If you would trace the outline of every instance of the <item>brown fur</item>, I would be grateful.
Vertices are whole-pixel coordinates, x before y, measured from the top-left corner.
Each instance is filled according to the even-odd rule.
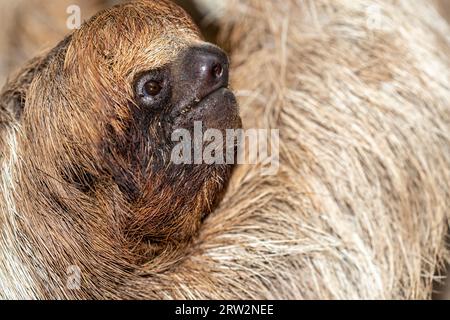
[[[194,243],[184,250],[167,250],[143,265],[124,263],[122,247],[114,247],[102,221],[82,220],[88,223],[73,230],[66,228],[72,217],[49,221],[52,214],[33,215],[42,204],[42,190],[57,191],[55,199],[66,199],[66,190],[50,177],[39,179],[28,175],[30,167],[48,167],[46,156],[56,152],[42,152],[27,140],[17,150],[35,153],[14,179],[21,182],[14,194],[30,219],[18,219],[7,230],[21,230],[10,238],[21,240],[16,255],[30,270],[22,272],[7,284],[24,283],[28,273],[32,275],[34,285],[21,291],[21,297],[133,298],[430,298],[434,271],[441,268],[446,254],[444,247],[450,203],[450,111],[450,62],[447,54],[449,27],[426,1],[416,1],[414,7],[399,1],[376,1],[392,22],[392,30],[369,30],[366,23],[366,8],[374,1],[363,1],[357,6],[354,1],[263,1],[230,1],[220,22],[224,39],[231,40],[234,65],[234,87],[238,89],[244,124],[248,127],[281,128],[281,172],[275,177],[261,177],[257,167],[241,166],[234,175],[224,201],[204,223]],[[84,277],[82,291],[68,291],[57,280],[47,289],[37,270],[51,270],[64,279],[67,265],[81,262]],[[72,141],[60,142],[61,134],[46,135],[44,129],[55,125],[37,112],[29,119],[30,127],[40,119],[44,121],[37,138],[71,146],[62,151],[64,164],[74,149]],[[60,114],[64,130],[75,131],[74,137],[97,137],[92,127],[69,128],[72,123],[84,124]],[[71,203],[77,213],[92,212],[88,199],[81,196]],[[122,214],[105,199],[102,206],[102,211]],[[10,140],[3,157],[15,159]],[[42,236],[58,234],[58,243]],[[119,194],[118,190],[106,190],[103,195]],[[23,226],[30,221],[41,228]],[[91,161],[72,156],[86,165]],[[77,85],[77,94],[87,93]]]
[[[5,182],[4,188],[15,189],[10,199],[14,204],[14,210],[22,217],[15,227],[26,236],[27,246],[34,248],[33,255],[20,263],[42,266],[43,272],[51,271],[48,283],[37,274],[32,274],[34,284],[49,287],[35,287],[36,291],[48,298],[62,298],[71,296],[64,287],[65,271],[73,264],[81,269],[85,285],[80,297],[101,297],[118,291],[102,279],[106,274],[119,283],[124,277],[119,273],[133,272],[142,261],[153,259],[155,255],[177,254],[198,230],[202,218],[211,211],[229,176],[229,166],[200,166],[185,170],[170,164],[170,147],[162,140],[159,126],[166,126],[162,119],[145,120],[149,111],[135,104],[132,85],[138,75],[147,70],[159,69],[175,61],[184,49],[202,43],[196,27],[182,10],[168,2],[136,1],[106,10],[94,17],[78,31],[68,37],[49,53],[32,61],[16,78],[8,83],[1,97],[3,113],[16,119],[8,125],[17,125],[17,131],[3,134],[14,134],[18,159],[7,166],[19,183]],[[5,203],[1,210],[6,217],[3,226],[11,218],[12,206]]]
[[[0,4],[0,18],[2,22],[2,32],[0,32],[0,85],[3,86],[7,76],[19,66],[22,66],[24,62],[34,57],[40,52],[56,45],[68,32],[66,24],[68,16],[66,9],[71,5],[78,5],[81,9],[82,17],[83,21],[114,1],[110,0],[60,0],[56,1],[48,0],[3,0]]]

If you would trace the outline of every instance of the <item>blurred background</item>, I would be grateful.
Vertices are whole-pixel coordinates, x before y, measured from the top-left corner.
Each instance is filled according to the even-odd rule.
[[[77,5],[81,10],[81,19],[84,21],[103,8],[116,4],[122,0],[0,0],[0,19],[1,23],[0,36],[0,86],[3,86],[9,75],[31,58],[51,47],[55,46],[67,34],[71,32],[67,25],[67,21],[70,15],[66,10],[73,5]],[[218,28],[209,14],[220,6],[220,0],[176,0],[177,3],[186,9],[201,27],[205,36],[209,41],[214,42],[218,32]],[[434,4],[442,16],[450,22],[450,0],[428,0]],[[446,283],[436,284],[436,299],[450,299],[450,279]],[[415,5],[413,0],[410,5]]]
[[[118,3],[124,0],[0,0],[0,19],[1,23],[0,38],[0,86],[3,86],[9,74],[22,65],[28,60],[43,51],[56,45],[67,34],[71,32],[67,25],[67,21],[70,15],[67,11],[73,5],[80,7],[81,20],[85,21],[98,11]],[[203,31],[206,38],[213,42],[217,31],[213,23],[209,23],[205,16],[205,2],[215,3],[216,0],[174,0],[191,14],[198,24],[204,26]]]

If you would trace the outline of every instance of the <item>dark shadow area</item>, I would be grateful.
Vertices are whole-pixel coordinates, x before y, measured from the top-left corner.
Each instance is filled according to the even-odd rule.
[[[437,0],[436,2],[439,13],[450,23],[450,1],[446,0]]]

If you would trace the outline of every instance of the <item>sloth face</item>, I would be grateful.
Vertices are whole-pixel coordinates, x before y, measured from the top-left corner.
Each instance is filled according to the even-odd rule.
[[[203,217],[213,209],[230,176],[232,167],[228,165],[176,164],[171,161],[171,153],[176,143],[170,138],[176,129],[185,129],[192,133],[195,121],[201,121],[204,129],[216,129],[223,131],[241,127],[237,103],[229,87],[229,60],[222,50],[201,40],[198,30],[183,10],[167,1],[136,1],[115,7],[97,15],[52,51],[44,60],[42,70],[31,86],[35,93],[33,100],[28,98],[24,118],[31,128],[29,138],[42,145],[39,152],[46,153],[48,161],[73,193],[101,208],[106,203],[115,212],[103,212],[101,219],[111,223],[121,222],[120,231],[133,239],[143,239],[152,244],[182,242],[190,238],[198,229]],[[37,127],[36,118],[42,119]]]

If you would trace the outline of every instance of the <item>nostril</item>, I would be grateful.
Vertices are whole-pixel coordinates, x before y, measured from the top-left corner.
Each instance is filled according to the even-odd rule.
[[[221,78],[223,76],[224,70],[223,66],[219,63],[215,63],[212,68],[212,72],[213,76],[217,79]]]

